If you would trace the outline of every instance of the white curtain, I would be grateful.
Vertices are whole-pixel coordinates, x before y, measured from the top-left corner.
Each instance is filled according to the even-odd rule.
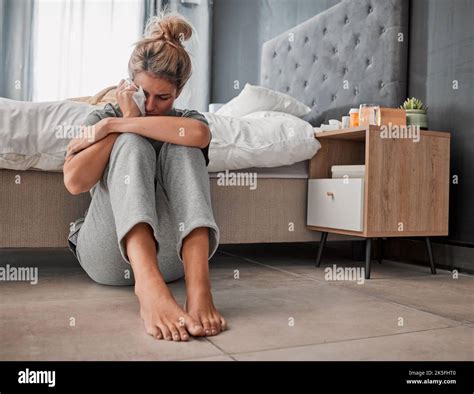
[[[32,94],[32,86],[33,82],[32,77],[32,48],[33,30],[31,26],[33,21],[34,9],[34,0],[0,0],[0,97],[4,97],[16,100],[31,100]]]
[[[142,36],[143,24],[144,2],[139,0],[35,0],[34,41],[33,101],[51,101],[82,96],[90,96],[109,86],[117,84],[121,78],[127,77],[127,64],[133,48],[132,44]]]

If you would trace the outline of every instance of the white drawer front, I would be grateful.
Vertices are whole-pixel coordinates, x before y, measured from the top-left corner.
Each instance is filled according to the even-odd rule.
[[[356,231],[363,231],[364,179],[354,179],[312,179],[308,180],[308,194],[307,225],[324,227]]]

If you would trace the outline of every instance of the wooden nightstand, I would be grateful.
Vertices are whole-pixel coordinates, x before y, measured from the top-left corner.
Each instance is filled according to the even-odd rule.
[[[321,145],[321,149],[310,161],[309,168],[307,228],[322,232],[316,264],[319,267],[328,232],[366,238],[366,257],[365,278],[370,279],[372,239],[405,236],[425,238],[432,273],[436,274],[429,236],[447,236],[448,232],[450,133],[433,131],[419,130],[419,142],[406,138],[386,138],[386,129],[371,125],[315,134]],[[332,165],[365,165],[365,179],[331,179],[331,169]]]

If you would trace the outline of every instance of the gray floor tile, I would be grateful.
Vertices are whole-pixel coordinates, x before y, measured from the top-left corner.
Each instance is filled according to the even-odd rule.
[[[1,264],[37,266],[41,278],[37,285],[19,282],[0,282],[0,360],[190,360],[215,361],[239,359],[380,359],[465,359],[470,351],[469,340],[474,324],[472,309],[473,277],[461,276],[455,282],[447,271],[440,271],[438,276],[430,276],[428,268],[384,261],[382,265],[373,262],[373,279],[360,285],[350,281],[327,281],[324,269],[335,264],[342,267],[363,266],[363,262],[355,262],[347,256],[347,251],[334,250],[325,255],[321,269],[314,268],[316,244],[278,244],[274,245],[223,245],[212,259],[210,268],[215,304],[229,322],[229,330],[217,336],[206,339],[194,339],[187,343],[157,341],[146,335],[138,310],[138,302],[131,287],[115,287],[99,285],[90,280],[67,250],[54,250],[38,253],[34,251],[7,253],[0,251]],[[185,298],[184,280],[168,284],[181,306]],[[75,317],[75,326],[70,326],[70,318]],[[466,322],[465,327],[458,327],[461,322]],[[437,340],[443,343],[433,348]]]
[[[311,249],[306,246],[300,246],[301,252],[295,253],[295,247],[279,245],[272,250],[271,246],[254,245],[247,245],[241,251],[237,248],[230,248],[231,252],[237,254],[241,257],[272,267],[283,272],[294,273],[303,277],[338,285],[349,286],[354,289],[378,297],[438,314],[462,322],[474,322],[474,276],[460,274],[457,279],[453,279],[452,273],[448,271],[437,269],[437,275],[431,275],[429,268],[415,265],[393,262],[385,260],[380,265],[376,261],[372,261],[371,279],[362,281],[350,280],[334,280],[328,275],[330,267],[334,273],[334,268],[363,267],[364,263],[341,257],[330,255],[325,258],[320,268],[315,268]]]
[[[474,322],[474,276],[460,275],[456,280],[450,275],[427,275],[427,276],[407,278],[367,281],[361,286],[348,282],[343,283],[344,286],[357,289],[357,290],[373,296],[410,306],[424,311],[428,311],[461,322]]]
[[[448,327],[456,325],[454,321],[392,303],[380,300],[339,286],[334,286],[315,282],[309,285],[290,286],[285,289],[270,289],[239,291],[221,291],[216,293],[214,297],[216,305],[226,318],[230,328],[226,336],[211,336],[210,340],[227,353],[241,352],[320,343],[393,334],[427,329]]]
[[[260,352],[235,354],[231,356],[240,361],[474,361],[474,329],[466,326],[459,326],[454,328],[439,329],[395,335],[348,341],[316,345],[278,349]]]
[[[63,302],[31,303],[24,306],[20,305],[4,306],[0,309],[0,331],[2,339],[0,350],[0,360],[174,360],[223,355],[222,352],[205,339],[193,339],[188,342],[177,343],[154,339],[146,334],[143,324],[139,316],[138,303],[133,297],[115,300],[109,299],[100,301],[94,300]]]

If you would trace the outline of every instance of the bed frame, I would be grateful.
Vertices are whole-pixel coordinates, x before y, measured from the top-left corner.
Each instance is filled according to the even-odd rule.
[[[332,118],[338,118],[363,102],[374,102],[386,107],[397,107],[406,97],[407,52],[408,44],[408,0],[351,0],[344,1],[264,43],[262,48],[261,69],[261,85],[292,95],[311,107],[312,111],[305,119],[315,126]],[[218,187],[216,178],[210,178],[214,215],[221,232],[220,244],[319,241],[319,233],[306,229],[307,179],[259,178],[257,190],[251,190],[247,187]],[[89,193],[71,196],[64,187],[62,173],[0,170],[0,248],[66,247],[70,224],[84,213],[90,201]]]

